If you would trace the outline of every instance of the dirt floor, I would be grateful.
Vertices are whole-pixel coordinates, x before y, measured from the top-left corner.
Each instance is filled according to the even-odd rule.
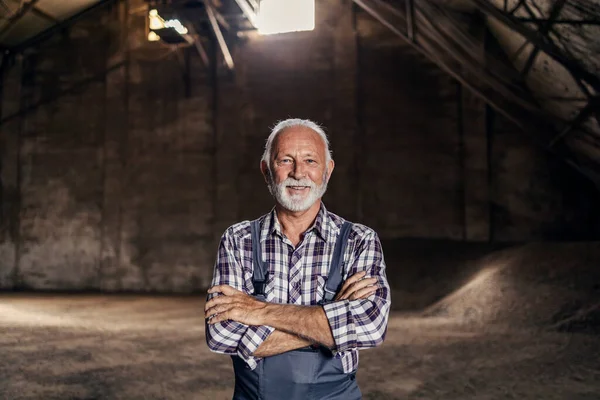
[[[580,246],[558,249],[554,255],[549,249],[535,245],[500,251],[478,258],[466,268],[441,297],[425,291],[428,301],[416,299],[417,290],[394,286],[395,308],[390,318],[387,337],[382,347],[361,352],[358,380],[365,399],[504,399],[585,400],[600,399],[600,336],[598,332],[598,272],[597,244],[585,251]],[[231,399],[233,377],[229,357],[210,353],[204,341],[203,302],[201,296],[166,296],[0,293],[0,399]],[[430,303],[417,312],[406,312],[407,304]],[[427,286],[436,285],[435,273],[424,278]],[[559,254],[571,254],[569,266],[565,267]],[[579,254],[579,262],[573,262],[573,254]]]

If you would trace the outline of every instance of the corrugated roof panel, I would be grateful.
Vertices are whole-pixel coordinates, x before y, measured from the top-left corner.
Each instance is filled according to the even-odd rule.
[[[0,38],[0,45],[9,47],[16,45],[46,29],[50,28],[54,24],[48,20],[28,12],[21,18],[5,33]]]
[[[98,0],[67,0],[69,1],[61,0],[39,0],[35,7],[58,20],[64,20],[77,13],[94,5],[100,1]]]
[[[16,46],[76,14],[89,8],[100,2],[102,0],[37,0],[31,8],[31,3],[24,3],[22,10],[27,10],[5,33],[0,36],[0,46],[7,47]],[[15,0],[4,0],[5,7],[0,7],[0,18],[4,19],[0,24],[0,31],[4,28],[15,15],[19,15],[20,2]]]

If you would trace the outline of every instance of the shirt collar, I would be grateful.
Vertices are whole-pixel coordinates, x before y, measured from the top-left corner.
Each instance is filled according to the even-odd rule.
[[[312,226],[307,229],[305,233],[306,234],[313,230],[319,235],[319,237],[325,241],[329,240],[337,234],[333,230],[334,225],[329,216],[325,206],[321,201],[321,206]],[[268,215],[267,214],[261,230],[261,242],[265,240],[268,235],[276,234],[283,238],[283,235],[280,223],[277,217],[275,206]]]
[[[307,233],[311,231],[311,230],[315,230],[320,237],[324,240],[327,241],[329,234],[328,229],[329,231],[329,220],[327,211],[324,204],[321,201],[321,206],[314,223],[306,232]]]
[[[261,242],[265,240],[269,235],[278,234],[279,236],[283,236],[281,231],[281,227],[277,217],[275,207],[273,207],[271,211],[266,215],[264,221],[262,225],[260,240]]]

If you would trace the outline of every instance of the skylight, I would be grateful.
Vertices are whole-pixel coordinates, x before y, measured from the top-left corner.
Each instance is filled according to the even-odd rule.
[[[256,24],[259,34],[266,35],[281,33],[301,31],[309,31],[314,30],[315,24],[315,0],[262,0],[260,3],[260,9],[257,15]]]

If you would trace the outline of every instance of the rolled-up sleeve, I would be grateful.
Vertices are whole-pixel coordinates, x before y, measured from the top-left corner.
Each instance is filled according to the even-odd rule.
[[[252,355],[275,329],[268,326],[250,326],[230,320],[212,324],[206,323],[206,339],[209,349],[214,352],[223,354],[236,355],[244,359],[251,369],[255,368],[259,359]],[[236,245],[229,230],[222,236],[219,246],[213,279],[211,286],[220,285],[228,285],[246,293],[252,293],[253,288],[249,288],[244,279],[242,267],[235,256]],[[208,295],[208,300],[218,295]]]
[[[331,330],[335,344],[334,352],[338,353],[348,350],[369,348],[377,346],[383,342],[386,333],[391,301],[390,289],[385,274],[385,264],[381,244],[375,232],[370,231],[358,245],[351,261],[348,276],[364,270],[368,272],[366,277],[376,277],[378,288],[375,293],[366,299],[336,301],[323,305]]]

